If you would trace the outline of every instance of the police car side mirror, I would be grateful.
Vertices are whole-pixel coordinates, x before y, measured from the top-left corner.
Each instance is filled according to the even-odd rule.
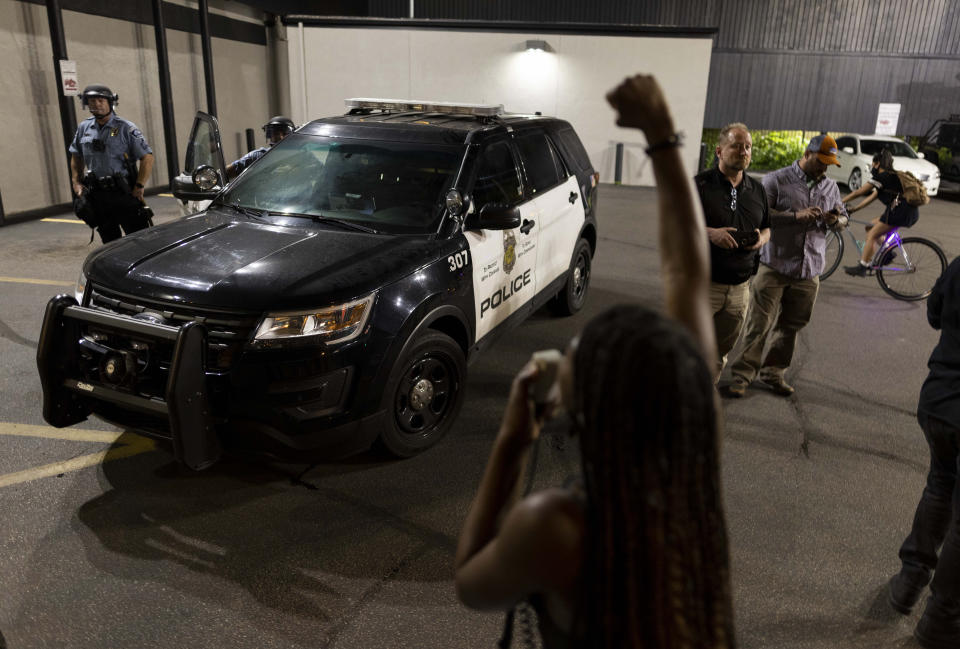
[[[477,213],[468,214],[464,226],[464,230],[476,230],[480,229],[495,230],[505,230],[517,228],[521,225],[521,215],[518,207],[497,203],[488,203]]]
[[[210,191],[219,184],[223,185],[219,172],[209,165],[201,165],[193,172],[192,179],[195,185],[204,191]]]
[[[855,153],[853,148],[848,146],[847,147],[843,147],[842,150],[843,152],[849,155],[853,155]]]

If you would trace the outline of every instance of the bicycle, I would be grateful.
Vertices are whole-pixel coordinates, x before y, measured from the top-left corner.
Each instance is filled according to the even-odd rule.
[[[874,257],[867,274],[876,276],[881,288],[888,294],[897,299],[911,301],[926,299],[930,294],[936,281],[946,268],[947,260],[945,253],[936,243],[922,237],[900,237],[899,228],[895,228],[888,232]],[[821,282],[833,274],[840,265],[845,249],[844,240],[840,232],[829,230],[826,236],[825,268],[820,277]],[[861,254],[865,242],[857,239],[847,227],[851,239]],[[870,223],[850,218],[849,221],[866,225]]]

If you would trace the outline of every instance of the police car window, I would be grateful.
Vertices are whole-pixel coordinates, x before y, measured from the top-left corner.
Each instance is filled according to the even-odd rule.
[[[242,176],[217,200],[278,214],[330,217],[355,221],[381,232],[410,234],[435,232],[443,215],[444,195],[451,186],[463,149],[456,146],[413,144],[384,141],[327,138],[294,134],[276,145],[254,166]]]
[[[588,155],[576,133],[571,129],[563,129],[557,133],[559,144],[565,155],[568,162],[573,162],[581,169],[589,169],[591,166]]]
[[[205,121],[198,121],[196,130],[186,156],[185,167],[191,173],[198,167],[202,165],[209,165],[215,168],[219,165],[217,161],[217,143],[214,130],[210,124]]]
[[[478,169],[473,191],[473,202],[478,210],[488,203],[497,203],[511,205],[519,203],[522,198],[522,191],[516,166],[508,144],[505,140],[488,145],[481,154],[478,165]]]
[[[562,172],[560,168],[545,134],[541,132],[516,137],[517,146],[521,156],[532,193],[542,193],[561,182]]]

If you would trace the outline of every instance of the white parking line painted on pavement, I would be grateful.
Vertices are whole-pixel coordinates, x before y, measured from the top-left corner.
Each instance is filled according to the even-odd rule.
[[[43,285],[66,286],[75,286],[75,282],[71,282],[56,280],[48,280],[28,278],[23,278],[0,276],[0,282],[34,284]]]
[[[129,457],[156,449],[154,441],[134,434],[117,431],[102,431],[67,428],[61,429],[45,426],[0,422],[0,435],[35,437],[80,442],[95,442],[113,444],[125,435],[123,445],[105,450],[31,468],[21,471],[0,475],[0,488],[79,470],[114,460]]]

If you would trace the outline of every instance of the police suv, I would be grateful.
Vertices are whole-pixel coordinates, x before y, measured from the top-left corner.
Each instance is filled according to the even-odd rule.
[[[224,445],[251,439],[266,452],[319,450],[326,458],[342,457],[378,444],[396,456],[412,456],[437,442],[451,426],[463,402],[467,359],[547,302],[559,314],[573,314],[585,303],[597,241],[596,174],[577,135],[567,122],[537,115],[504,114],[502,107],[356,99],[347,101],[348,114],[306,123],[227,185],[216,119],[199,113],[186,157],[193,176],[174,180],[175,195],[186,200],[214,199],[206,211],[123,238],[92,253],[85,261],[76,296],[56,296],[47,305],[38,353],[45,420],[57,428],[83,421],[92,413],[119,426],[171,441],[177,459],[199,470],[216,461]]]

